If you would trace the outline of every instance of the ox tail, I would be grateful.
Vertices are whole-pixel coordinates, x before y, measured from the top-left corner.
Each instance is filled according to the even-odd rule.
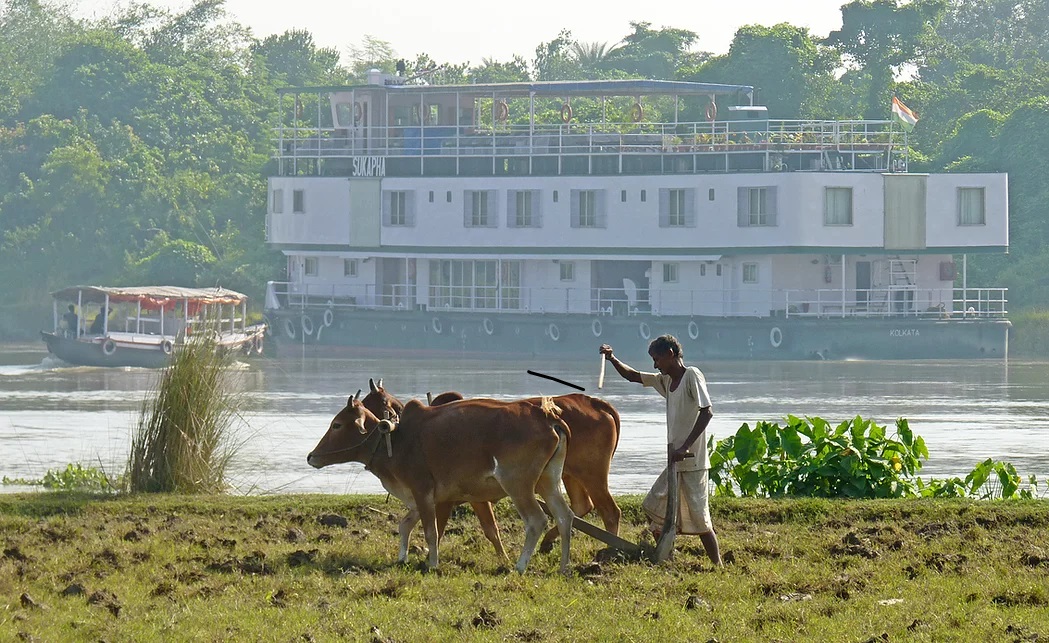
[[[621,432],[621,421],[620,416],[616,408],[605,400],[598,398],[591,398],[598,411],[606,414],[613,419],[615,427],[615,441],[613,445],[612,453],[614,454],[618,446],[618,443]]]
[[[562,410],[554,401],[553,397],[549,396],[543,396],[540,400],[540,408],[547,417],[553,419],[560,419]]]

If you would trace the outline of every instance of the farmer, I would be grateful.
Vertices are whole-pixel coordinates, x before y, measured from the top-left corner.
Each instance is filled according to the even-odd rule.
[[[648,352],[658,373],[639,372],[615,357],[611,346],[604,344],[598,349],[624,379],[653,388],[667,400],[667,420],[668,442],[675,446],[671,457],[676,464],[680,493],[680,509],[677,524],[678,534],[699,534],[708,558],[716,565],[722,564],[717,538],[710,519],[707,494],[709,461],[706,445],[705,430],[712,416],[712,407],[704,375],[698,368],[684,365],[681,343],[673,335],[663,335],[651,341]],[[667,502],[667,471],[664,469],[644,500],[643,507],[650,521],[650,528],[657,542],[660,538]],[[696,456],[686,459],[686,453]]]

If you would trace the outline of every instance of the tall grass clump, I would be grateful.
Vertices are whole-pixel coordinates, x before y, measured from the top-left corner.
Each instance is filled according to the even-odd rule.
[[[169,366],[162,371],[157,386],[144,400],[129,455],[125,484],[129,492],[215,493],[226,490],[226,473],[238,447],[233,435],[243,404],[243,396],[236,384],[231,357],[217,350],[212,338],[200,337],[178,345]]]

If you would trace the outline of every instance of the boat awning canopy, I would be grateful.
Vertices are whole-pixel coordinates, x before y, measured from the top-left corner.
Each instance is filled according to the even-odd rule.
[[[140,302],[145,306],[153,308],[162,308],[168,305],[188,300],[197,304],[239,304],[247,301],[248,297],[241,293],[219,287],[211,288],[193,288],[170,286],[116,287],[88,286],[74,286],[50,293],[53,298],[66,301],[80,301],[84,303],[104,303],[108,295],[110,303],[127,302]]]

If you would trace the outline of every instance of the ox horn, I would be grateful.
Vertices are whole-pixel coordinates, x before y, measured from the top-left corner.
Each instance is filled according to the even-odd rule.
[[[363,389],[359,389],[353,399],[353,401],[358,401],[360,397],[362,390]]]
[[[377,387],[381,389],[383,386],[383,378],[380,377],[377,384]]]
[[[372,378],[369,378],[369,383],[370,391],[374,393],[378,390]],[[380,380],[380,387],[381,385],[381,378]]]

